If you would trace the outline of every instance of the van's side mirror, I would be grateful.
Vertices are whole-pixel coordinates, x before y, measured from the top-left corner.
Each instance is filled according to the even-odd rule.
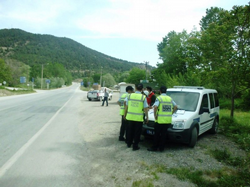
[[[205,107],[202,107],[200,110],[199,114],[202,114],[206,112],[206,113],[210,113],[209,108]]]
[[[207,107],[203,107],[202,109],[203,113],[205,112],[210,113],[209,109]]]

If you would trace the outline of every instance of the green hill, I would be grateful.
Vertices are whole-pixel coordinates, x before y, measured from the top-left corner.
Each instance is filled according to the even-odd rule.
[[[79,72],[80,69],[82,72],[90,70],[99,73],[102,66],[103,68],[103,73],[108,73],[114,74],[130,70],[134,67],[139,67],[144,68],[144,63],[135,63],[111,57],[91,49],[71,39],[63,37],[57,37],[50,35],[32,34],[19,29],[2,29],[0,32],[0,57],[14,59],[22,62],[30,66],[49,63],[49,62],[62,64],[63,66],[74,74],[74,72]]]

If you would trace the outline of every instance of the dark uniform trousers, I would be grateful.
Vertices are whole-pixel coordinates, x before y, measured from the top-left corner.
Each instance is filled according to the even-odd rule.
[[[137,148],[139,143],[142,130],[142,128],[143,122],[132,121],[128,121],[128,136],[127,145],[130,146],[133,144],[133,148]]]
[[[124,133],[125,135],[126,140],[127,142],[128,134],[128,129],[127,131],[128,125],[128,121],[126,120],[124,120],[123,116],[121,116],[121,120],[120,135],[119,137],[120,139],[124,137]]]
[[[155,131],[154,138],[154,143],[153,148],[159,148],[160,150],[164,150],[165,145],[167,136],[167,129],[172,125],[170,124],[160,124],[156,122],[155,123],[154,127]]]

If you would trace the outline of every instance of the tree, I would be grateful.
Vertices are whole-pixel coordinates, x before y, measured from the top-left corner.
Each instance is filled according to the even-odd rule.
[[[30,75],[31,80],[32,78],[41,77],[41,73],[42,69],[41,65],[37,64],[35,64],[31,66]]]
[[[101,75],[96,73],[96,75],[95,73],[92,77],[95,83],[99,83],[100,81],[100,77]]]
[[[88,86],[89,79],[87,78],[83,78],[84,87],[88,87],[89,85]]]
[[[221,19],[223,16],[224,9],[216,7],[211,7],[210,9],[206,9],[206,15],[202,17],[201,21],[200,22],[201,30],[203,31],[207,29],[211,23],[216,23],[220,25],[222,24]]]
[[[109,73],[105,74],[102,78],[102,86],[109,87],[111,87],[115,85],[116,83],[113,76]]]
[[[119,78],[119,82],[126,82],[126,78],[127,79],[129,75],[129,71],[124,71],[126,72],[123,72]]]
[[[162,42],[157,45],[160,57],[163,61],[163,66],[162,64],[161,68],[164,68],[166,73],[170,73],[171,74],[176,75],[180,73],[184,74],[187,70],[186,57],[186,51],[187,53],[186,47],[186,43],[188,38],[188,34],[185,30],[180,33],[177,33],[174,31],[169,32],[165,37]]]
[[[11,71],[11,79],[9,83],[11,86],[15,86],[19,84],[20,84],[20,77],[26,77],[26,78],[27,83],[29,80],[30,70],[30,66],[27,65],[22,62],[12,59],[6,59],[6,62],[9,67]]]
[[[0,71],[0,83],[3,83],[3,81],[6,81],[8,85],[11,80],[11,69],[7,65],[3,59],[0,59],[0,68],[1,66]]]
[[[226,87],[231,98],[231,112],[230,116],[233,117],[234,113],[234,101],[237,96],[240,92],[244,90],[249,89],[250,67],[250,46],[249,48],[250,40],[250,5],[244,6],[234,6],[231,11],[224,11],[220,13],[221,17],[220,21],[216,22],[211,22],[206,29],[202,33],[201,39],[203,44],[203,54],[206,59],[205,65],[207,74],[209,69],[212,73],[208,73],[214,77],[208,76],[210,82],[214,79],[219,80],[221,84],[222,84]]]
[[[145,76],[145,70],[144,70],[137,68],[133,68],[129,73],[129,75],[126,80],[127,83],[137,84],[140,83],[140,80],[144,80]]]

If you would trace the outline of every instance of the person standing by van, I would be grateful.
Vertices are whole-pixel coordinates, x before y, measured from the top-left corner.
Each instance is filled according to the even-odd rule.
[[[160,89],[160,96],[158,96],[154,104],[154,110],[155,124],[154,126],[155,130],[154,139],[154,143],[152,147],[147,149],[149,151],[157,151],[158,149],[162,152],[164,151],[167,135],[167,129],[171,126],[172,118],[172,114],[177,110],[177,106],[175,102],[174,102],[172,98],[166,95],[167,88],[165,86],[161,86]]]
[[[155,94],[154,93],[153,91],[152,93],[152,88],[149,86],[146,87],[146,88],[148,92],[147,99],[149,107],[152,108],[153,104],[154,105],[156,98]]]
[[[135,93],[131,93],[125,100],[126,101],[126,105],[124,115],[124,119],[125,117],[127,121],[128,119],[128,135],[127,146],[130,147],[133,143],[133,151],[139,150],[141,148],[137,145],[139,144],[142,127],[144,119],[144,111],[146,115],[146,124],[148,121],[148,106],[146,98],[141,92],[143,88],[143,84],[139,83],[136,87],[136,91]]]
[[[120,107],[121,123],[119,139],[119,141],[126,141],[127,139],[127,125],[128,127],[127,119],[126,121],[124,117],[125,107],[126,105],[125,100],[128,96],[130,94],[133,92],[133,87],[131,86],[127,86],[126,89],[126,93],[122,94],[122,95],[117,102]],[[125,134],[125,139],[124,137]]]
[[[104,105],[105,100],[106,102],[106,106],[108,106],[108,101],[109,93],[105,87],[104,92],[104,99],[102,105],[103,107]]]

